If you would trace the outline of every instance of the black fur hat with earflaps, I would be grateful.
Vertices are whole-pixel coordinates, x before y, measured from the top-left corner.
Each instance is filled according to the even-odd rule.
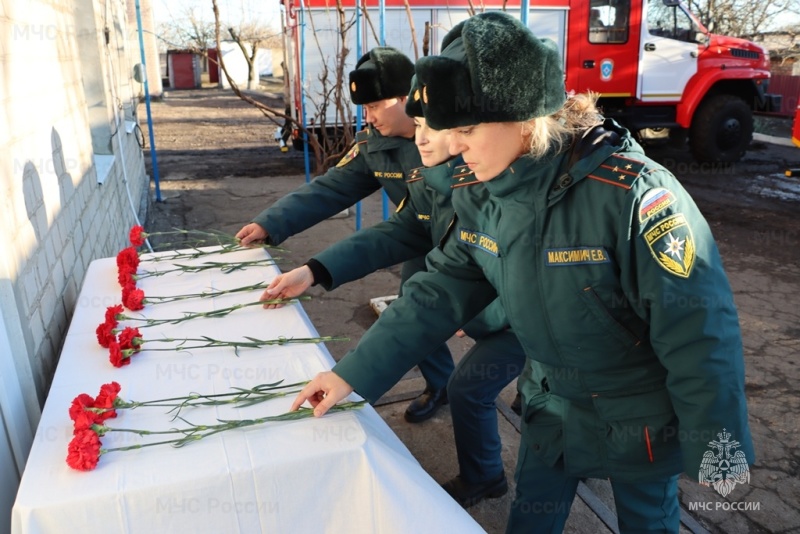
[[[410,117],[424,117],[421,99],[421,94],[419,85],[417,81],[416,75],[413,75],[411,82],[411,86],[406,103],[405,110],[406,114]]]
[[[411,79],[414,74],[414,66],[410,59],[397,49],[390,47],[376,47],[361,57],[356,64],[356,69],[349,73],[349,85],[351,100],[354,104],[367,104],[381,100],[408,95]]]

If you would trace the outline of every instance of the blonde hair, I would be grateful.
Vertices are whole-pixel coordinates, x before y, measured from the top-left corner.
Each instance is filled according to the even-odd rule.
[[[600,123],[602,118],[596,106],[598,94],[589,92],[571,95],[560,110],[549,116],[535,118],[522,123],[522,132],[528,155],[539,159],[550,152],[557,154],[570,147],[575,137],[582,135],[584,131]]]

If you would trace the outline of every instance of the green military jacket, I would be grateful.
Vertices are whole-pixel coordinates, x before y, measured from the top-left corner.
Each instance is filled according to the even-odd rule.
[[[709,473],[709,463],[727,461],[740,473],[755,460],[745,400],[743,350],[733,297],[711,231],[692,199],[671,174],[647,157],[625,130],[606,120],[607,139],[573,164],[568,153],[538,160],[523,156],[492,181],[476,186],[474,178],[462,176],[452,198],[458,218],[443,245],[428,254],[429,270],[408,280],[404,296],[392,304],[351,353],[333,369],[365,398],[375,400],[431,347],[440,343],[462,322],[498,295],[527,356],[539,363],[536,378],[524,383],[523,439],[530,450],[552,465],[562,456],[567,474],[632,481],[683,472],[701,479]]]
[[[313,258],[327,270],[331,283],[323,285],[328,291],[345,283],[359,279],[379,269],[384,268],[425,255],[438,244],[445,235],[454,217],[451,199],[453,175],[458,158],[430,168],[422,167],[412,170],[407,181],[407,194],[391,218],[356,233],[324,250]],[[499,301],[495,301],[463,328],[470,337],[477,338],[508,328],[508,322]]]
[[[269,233],[269,244],[277,245],[293,235],[301,232],[353,205],[377,190],[382,186],[393,203],[397,204],[404,198],[406,190],[405,179],[411,170],[421,165],[421,160],[413,139],[398,137],[383,137],[376,129],[367,129],[356,133],[356,143],[342,160],[324,174],[280,199],[252,220]]]

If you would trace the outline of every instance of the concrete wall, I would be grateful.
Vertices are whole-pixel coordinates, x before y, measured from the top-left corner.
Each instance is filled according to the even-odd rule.
[[[0,0],[0,229],[3,237],[0,241],[0,324],[11,344],[11,353],[0,352],[0,361],[16,371],[15,381],[19,382],[25,414],[14,413],[34,430],[57,364],[59,352],[76,306],[97,306],[99,323],[107,303],[79,302],[78,295],[90,261],[114,255],[126,244],[128,229],[135,223],[134,209],[141,217],[146,204],[148,183],[142,153],[135,130],[137,98],[141,86],[131,78],[134,64],[139,63],[138,50],[129,46],[128,36],[136,29],[135,21],[127,20],[125,4],[115,0]]]

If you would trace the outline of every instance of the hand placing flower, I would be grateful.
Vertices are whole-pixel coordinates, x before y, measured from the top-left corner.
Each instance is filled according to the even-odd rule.
[[[265,282],[225,290],[212,290],[189,294],[166,296],[146,296],[143,290],[139,289],[132,283],[125,286],[122,290],[122,300],[125,307],[133,311],[138,311],[144,308],[144,305],[174,302],[183,300],[199,298],[213,298],[228,294],[253,291],[263,289],[269,285]]]
[[[157,247],[161,250],[180,248],[194,248],[196,253],[178,253],[179,256],[188,257],[195,257],[210,253],[221,253],[244,249],[248,248],[240,245],[238,239],[233,235],[224,232],[213,230],[196,230],[174,229],[170,231],[152,232],[145,232],[143,226],[137,225],[132,227],[129,233],[129,239],[132,245],[137,248],[144,244],[147,239],[152,236],[177,236],[181,241],[172,243],[162,243]],[[201,246],[215,246],[221,249],[217,251],[201,251],[196,249]],[[279,250],[284,250],[277,247],[263,244],[263,248],[269,248]]]
[[[145,323],[138,328],[142,328],[166,324],[176,324],[193,319],[200,318],[212,318],[223,317],[237,310],[252,306],[268,304],[288,304],[300,300],[309,300],[311,296],[302,296],[291,299],[274,299],[272,302],[268,301],[258,301],[240,304],[206,312],[184,312],[182,317],[173,318],[155,319],[143,317],[135,317],[119,313],[115,314],[115,321],[121,321],[125,320],[132,321],[137,321]],[[109,323],[107,314],[106,323]]]
[[[152,446],[169,444],[175,447],[181,447],[190,443],[224,431],[258,425],[272,421],[296,420],[312,416],[312,409],[304,408],[279,415],[263,417],[255,419],[229,420],[218,419],[218,424],[206,425],[195,425],[180,417],[187,424],[183,428],[160,431],[109,427],[104,423],[117,415],[117,410],[128,408],[171,406],[170,412],[176,411],[172,419],[178,418],[181,409],[189,407],[218,406],[222,404],[232,404],[242,407],[249,406],[269,400],[298,392],[297,388],[306,382],[284,385],[280,382],[264,384],[250,388],[234,388],[232,392],[207,395],[192,394],[188,396],[142,402],[125,401],[119,398],[120,386],[115,382],[102,386],[99,396],[94,399],[86,393],[75,398],[69,411],[74,424],[73,438],[68,446],[67,464],[74,469],[87,471],[95,469],[101,455],[111,452],[139,449]],[[110,432],[122,432],[136,434],[140,436],[159,435],[181,435],[176,438],[163,441],[143,443],[103,450],[100,438]],[[364,401],[343,403],[332,407],[329,411],[342,411],[362,408]]]

